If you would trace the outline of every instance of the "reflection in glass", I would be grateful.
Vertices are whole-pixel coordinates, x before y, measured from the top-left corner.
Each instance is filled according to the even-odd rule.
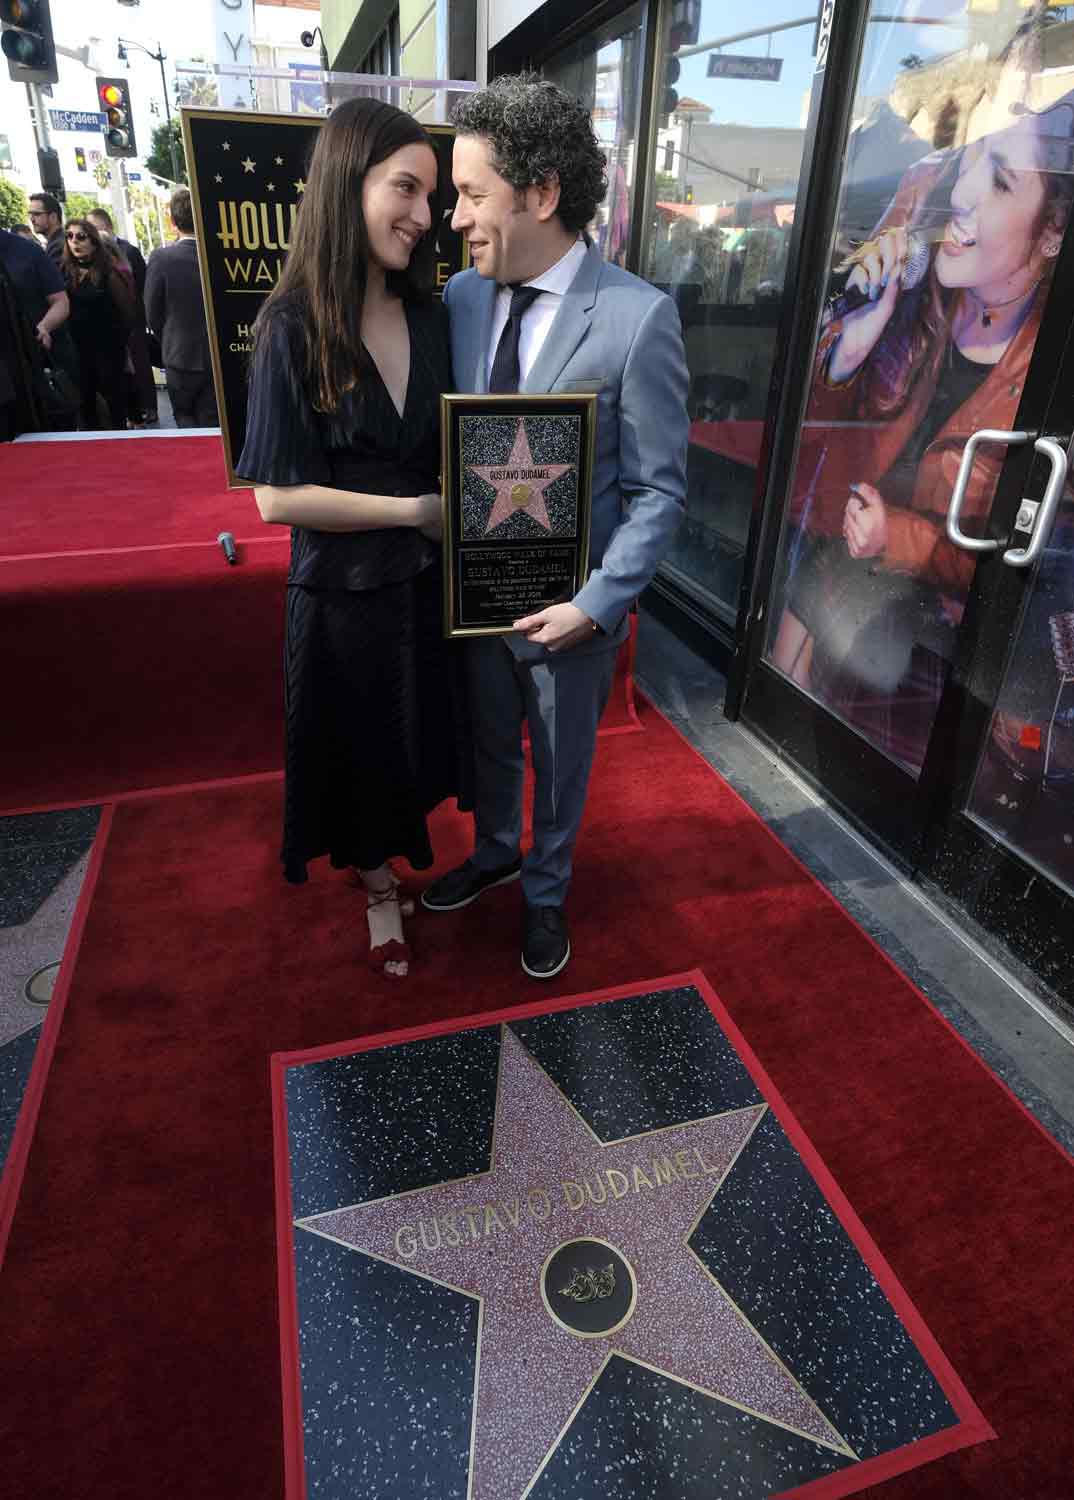
[[[544,75],[590,107],[596,133],[605,150],[608,163],[608,194],[590,231],[607,260],[624,266],[630,237],[630,210],[636,163],[638,124],[644,56],[644,7],[639,3],[617,16],[612,22],[552,56],[543,66]]]
[[[871,26],[845,171],[833,261],[833,293],[820,329],[807,418],[784,525],[769,660],[883,752],[915,775],[921,768],[977,557],[946,539],[946,512],[965,439],[977,428],[1012,428],[1073,197],[1074,37],[1065,39],[1069,65],[1058,68],[1052,33],[1074,28],[1045,26],[1039,16],[1007,28],[1008,43],[994,51],[997,18],[970,5],[939,26],[921,27],[908,13],[904,28],[883,17]],[[970,475],[963,507],[967,533],[983,535],[1005,451],[986,446]]]
[[[1074,893],[1074,507],[1068,507],[1059,517],[1036,574],[1008,662],[985,749],[974,780],[968,810],[991,831]]]
[[[776,350],[776,336],[805,135],[804,126],[815,69],[816,14],[787,0],[761,0],[729,7],[723,0],[700,0],[688,30],[680,22],[686,7],[672,6],[656,91],[657,109],[652,206],[640,272],[675,298],[682,320],[691,380],[687,515],[662,571],[730,623],[735,617],[751,511],[757,486],[761,438]]]

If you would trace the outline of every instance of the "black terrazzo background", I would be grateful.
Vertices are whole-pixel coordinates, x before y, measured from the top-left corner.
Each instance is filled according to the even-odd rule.
[[[691,1247],[856,1453],[864,1460],[956,1424],[956,1415],[883,1292],[770,1110],[757,1127],[691,1239]]]
[[[42,1024],[37,1024],[0,1047],[0,1170],[2,1170],[10,1147],[38,1042],[42,1031]]]
[[[488,1170],[494,1116],[500,1039],[499,1027],[489,1027],[287,1068],[286,1083],[294,1216],[298,1218]]]
[[[68,872],[92,846],[101,810],[95,806],[65,810],[60,812],[0,817],[0,927],[23,926],[30,920]]]
[[[612,1001],[513,1023],[511,1027],[603,1142],[762,1102],[763,1097],[695,987],[684,987],[638,997]]]
[[[533,1489],[528,1500],[652,1500],[759,1500],[849,1466],[850,1459],[614,1355]]]
[[[466,1500],[479,1307],[476,1301],[301,1229],[295,1229],[295,1257],[301,1347],[305,1466],[309,1496],[332,1500]]]

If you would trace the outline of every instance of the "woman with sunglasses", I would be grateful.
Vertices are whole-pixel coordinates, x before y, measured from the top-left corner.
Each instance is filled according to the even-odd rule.
[[[288,881],[306,881],[308,860],[326,855],[334,867],[355,870],[366,895],[371,965],[393,979],[406,975],[411,957],[401,922],[410,912],[389,861],[398,855],[420,870],[433,864],[426,816],[439,802],[460,792],[467,759],[457,725],[454,654],[443,638],[440,575],[439,396],[452,388],[446,315],[430,293],[439,166],[428,136],[416,120],[387,103],[361,97],[338,104],[318,134],[287,261],[257,320],[245,443],[236,471],[252,481],[263,520],[292,527],[285,652],[286,755],[282,861]]]
[[[76,218],[67,221],[62,266],[71,308],[69,326],[78,354],[80,397],[80,429],[98,428],[97,398],[100,394],[108,410],[109,428],[126,429],[126,348],[135,313],[133,288],[112,251],[93,224],[86,219]]]

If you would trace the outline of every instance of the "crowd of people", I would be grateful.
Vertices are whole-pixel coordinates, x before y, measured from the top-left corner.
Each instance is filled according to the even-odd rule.
[[[197,268],[190,190],[180,186],[171,196],[170,211],[177,240],[152,251],[148,264],[136,244],[116,234],[111,214],[101,206],[65,220],[62,204],[51,192],[35,193],[29,200],[29,223],[0,230],[0,359],[0,440],[10,440],[25,430],[119,430],[157,426],[160,416],[154,367],[162,368],[176,427],[216,426],[205,310]]]

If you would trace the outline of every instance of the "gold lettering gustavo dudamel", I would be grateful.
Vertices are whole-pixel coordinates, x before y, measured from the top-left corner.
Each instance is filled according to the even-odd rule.
[[[634,1195],[666,1189],[685,1180],[722,1175],[722,1167],[708,1163],[700,1147],[635,1162],[628,1170],[608,1169],[561,1181],[555,1188],[535,1188],[522,1197],[475,1205],[447,1214],[399,1226],[395,1236],[395,1252],[403,1261],[415,1258],[420,1252],[433,1253],[445,1247],[454,1248],[476,1244],[497,1235],[511,1234],[525,1228],[528,1222],[544,1223],[555,1213],[574,1213],[588,1206],[600,1207]]]

